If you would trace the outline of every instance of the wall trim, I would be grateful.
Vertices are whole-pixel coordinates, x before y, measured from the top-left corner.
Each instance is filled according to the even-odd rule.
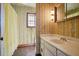
[[[27,44],[19,44],[17,48],[22,48],[30,46],[35,46],[35,44],[31,45]]]

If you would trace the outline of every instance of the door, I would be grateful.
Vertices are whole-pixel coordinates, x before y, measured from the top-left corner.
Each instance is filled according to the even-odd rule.
[[[0,57],[1,55],[1,3],[0,5]]]
[[[4,7],[2,3],[0,5],[0,54],[2,57],[3,53],[3,47],[4,47],[3,43],[4,31],[4,23],[5,25],[4,20],[5,19],[4,16],[5,16],[4,11]]]

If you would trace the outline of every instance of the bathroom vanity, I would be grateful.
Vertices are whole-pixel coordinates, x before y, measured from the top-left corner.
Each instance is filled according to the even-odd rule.
[[[45,34],[47,35],[44,34],[43,35],[42,34],[40,38],[41,40],[41,45],[40,43],[41,48],[40,48],[42,56],[78,56],[79,54],[79,43],[78,39],[73,38],[69,37],[62,36],[56,35],[49,35]],[[67,40],[63,39],[62,41],[61,37],[67,38],[65,39]]]

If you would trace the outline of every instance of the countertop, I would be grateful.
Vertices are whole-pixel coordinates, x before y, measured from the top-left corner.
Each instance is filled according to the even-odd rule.
[[[68,39],[72,39],[67,41],[67,42],[62,41],[59,43],[55,42],[56,39],[58,39],[59,41],[60,37],[59,35],[47,34],[41,34],[40,38],[46,41],[52,45],[53,46],[62,51],[68,55],[73,56],[79,56],[79,39],[74,38],[70,38]]]

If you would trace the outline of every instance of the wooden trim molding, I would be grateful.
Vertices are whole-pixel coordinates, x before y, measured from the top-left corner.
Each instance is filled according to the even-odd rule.
[[[17,48],[22,48],[30,46],[35,46],[35,44],[31,45],[25,44],[20,44],[20,46],[19,44]]]

